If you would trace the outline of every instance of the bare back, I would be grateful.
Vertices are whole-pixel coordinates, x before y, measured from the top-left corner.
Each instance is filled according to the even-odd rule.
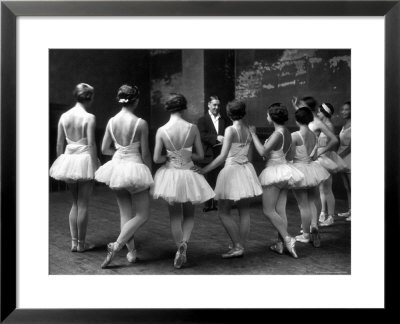
[[[140,125],[137,124],[139,119],[137,116],[130,112],[121,112],[116,115],[110,119],[109,125],[112,129],[112,132],[118,144],[122,146],[126,146],[132,143],[139,142],[141,137]],[[132,137],[135,132],[134,139]],[[137,128],[135,133],[136,126]]]
[[[88,122],[89,118],[93,116],[93,115],[86,112],[83,108],[73,107],[62,115],[60,119],[60,123],[62,124],[65,134],[66,138],[75,142],[87,137],[87,130]]]
[[[178,150],[182,148],[189,148],[193,146],[195,141],[196,132],[192,131],[196,126],[182,119],[183,120],[171,121],[160,128],[164,131],[160,133],[163,143],[167,150],[171,151]],[[167,132],[167,135],[164,133]]]
[[[296,146],[300,146],[304,145],[306,149],[308,155],[310,155],[313,151],[315,148],[317,143],[317,139],[315,133],[310,130],[306,130],[305,132],[300,131],[298,132],[299,136],[299,140],[297,141]]]

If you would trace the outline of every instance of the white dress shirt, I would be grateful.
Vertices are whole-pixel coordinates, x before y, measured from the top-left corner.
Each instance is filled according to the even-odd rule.
[[[216,117],[209,111],[207,112],[209,113],[212,120],[214,126],[217,133],[218,135],[219,124],[219,120],[221,117],[219,113]]]

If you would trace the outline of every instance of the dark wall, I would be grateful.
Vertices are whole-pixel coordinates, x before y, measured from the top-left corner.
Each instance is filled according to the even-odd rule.
[[[50,75],[49,76],[50,96],[49,100],[53,107],[57,105],[70,106],[74,104],[72,93],[75,85],[81,82],[87,83],[91,85],[95,88],[95,99],[91,111],[96,115],[97,127],[100,129],[104,129],[107,122],[110,117],[118,112],[118,107],[115,99],[118,88],[124,83],[133,83],[139,86],[141,93],[140,104],[136,113],[147,120],[150,116],[149,54],[148,50],[49,50]]]
[[[265,107],[275,102],[282,102],[289,108],[290,116],[289,126],[295,126],[294,112],[291,108],[291,100],[294,95],[300,98],[306,96],[313,96],[320,102],[329,102],[335,106],[335,114],[332,120],[335,125],[342,124],[338,114],[342,104],[350,99],[351,89],[351,71],[350,50],[316,50],[312,49],[302,50],[277,50],[236,50],[236,97],[245,100],[248,108],[248,114],[247,118],[249,122],[259,127],[266,126],[266,114]]]

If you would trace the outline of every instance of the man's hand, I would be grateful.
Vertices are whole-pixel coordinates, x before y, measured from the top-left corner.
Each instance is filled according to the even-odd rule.
[[[220,135],[219,136],[218,134],[217,139],[221,144],[223,142],[224,138],[224,136]]]

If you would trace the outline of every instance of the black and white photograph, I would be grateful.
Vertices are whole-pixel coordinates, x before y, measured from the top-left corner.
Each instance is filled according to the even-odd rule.
[[[48,238],[49,242],[48,275],[352,275],[351,223],[351,48],[213,49],[100,49],[60,48],[48,50],[49,76],[49,156],[49,201]]]

